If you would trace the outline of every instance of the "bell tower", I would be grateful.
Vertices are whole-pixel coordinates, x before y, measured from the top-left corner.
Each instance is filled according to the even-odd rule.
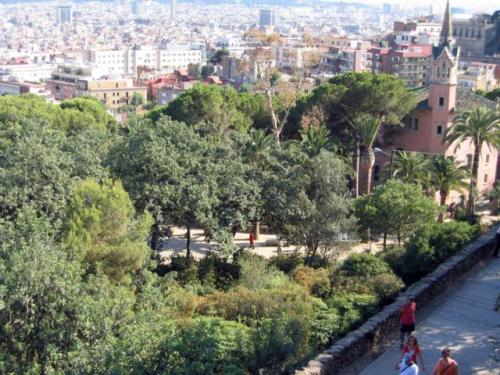
[[[458,68],[458,63],[459,49],[456,45],[452,37],[452,27],[449,0],[448,0],[446,6],[440,38],[440,42],[438,46],[433,47],[430,71],[429,92],[428,104],[432,111],[433,143],[435,151],[440,152],[444,151],[444,143],[439,138],[443,139],[446,129],[450,126],[454,116],[456,100]],[[441,149],[439,151],[435,148]]]

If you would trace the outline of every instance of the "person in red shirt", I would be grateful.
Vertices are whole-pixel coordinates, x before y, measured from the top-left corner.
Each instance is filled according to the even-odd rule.
[[[254,249],[255,247],[255,239],[253,231],[251,231],[249,237],[250,248]]]
[[[458,365],[456,361],[451,358],[451,351],[448,347],[442,350],[441,357],[437,363],[432,375],[458,375]]]
[[[407,301],[402,307],[400,311],[401,315],[400,316],[400,347],[402,350],[405,337],[410,335],[415,329],[416,315],[416,305],[414,296],[409,296]]]
[[[401,358],[396,366],[400,365],[399,364],[405,356],[409,356],[412,362],[420,366],[421,370],[426,372],[425,366],[422,355],[422,352],[418,344],[418,340],[414,334],[410,334],[407,341],[405,345],[403,345]]]

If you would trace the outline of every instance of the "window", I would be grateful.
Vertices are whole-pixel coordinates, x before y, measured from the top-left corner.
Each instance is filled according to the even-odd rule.
[[[468,154],[467,157],[467,167],[469,167],[469,169],[472,165],[473,156],[472,154]]]
[[[444,105],[445,98],[443,97],[439,97],[439,106],[441,107],[445,106]]]
[[[485,164],[488,165],[490,160],[490,156],[491,155],[487,154],[485,160]]]
[[[414,131],[418,131],[419,129],[419,122],[418,118],[414,118],[413,123],[413,129]]]
[[[485,174],[484,177],[484,181],[483,179],[484,183],[486,183],[488,182],[488,174]]]
[[[441,136],[443,132],[443,126],[439,124],[438,126],[437,124],[436,133],[439,136]]]

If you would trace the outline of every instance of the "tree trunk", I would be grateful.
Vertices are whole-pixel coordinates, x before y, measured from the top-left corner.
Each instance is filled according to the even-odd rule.
[[[383,238],[383,248],[384,252],[386,250],[387,238],[387,231],[384,231]]]
[[[187,258],[190,258],[191,254],[190,250],[191,238],[191,228],[188,224],[187,228],[186,237],[187,237],[186,244],[186,248],[187,252],[186,255]]]
[[[441,207],[446,205],[446,201],[448,194],[446,191],[440,190],[440,205]],[[444,221],[444,213],[442,212],[441,211],[438,218],[438,222],[441,223],[445,222]]]
[[[355,170],[355,197],[359,197],[359,182],[360,162],[360,143],[359,138],[356,139],[354,156]]]
[[[255,242],[256,241],[260,239],[260,221],[256,220],[254,220],[253,224],[253,228],[252,228],[254,235]]]
[[[468,202],[468,207],[467,211],[468,211],[469,222],[473,224],[475,217],[475,212],[474,191],[477,187],[477,183],[479,179],[478,173],[479,167],[479,158],[481,151],[481,146],[478,141],[474,141],[474,154],[472,162],[472,176],[470,184]]]
[[[159,222],[155,222],[152,227],[151,241],[150,246],[152,250],[156,250],[157,244],[158,244],[159,232]]]

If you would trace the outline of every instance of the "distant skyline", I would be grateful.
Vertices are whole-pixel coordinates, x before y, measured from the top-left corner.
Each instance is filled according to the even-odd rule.
[[[349,3],[364,3],[374,5],[379,4],[381,5],[385,3],[394,4],[398,4],[404,7],[419,7],[432,5],[434,8],[434,12],[443,11],[447,0],[331,0],[332,2],[341,1]],[[474,12],[484,11],[490,13],[496,10],[500,10],[500,4],[499,0],[450,0],[450,7],[461,7]]]

